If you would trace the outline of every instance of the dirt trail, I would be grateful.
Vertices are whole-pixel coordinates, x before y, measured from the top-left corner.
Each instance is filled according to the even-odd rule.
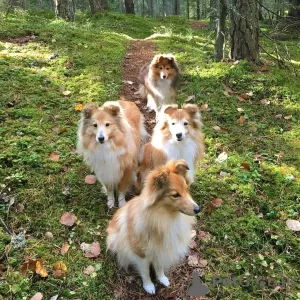
[[[146,99],[142,99],[138,93],[139,86],[138,81],[138,76],[140,69],[145,63],[150,61],[156,53],[156,45],[152,41],[146,40],[135,40],[131,41],[128,47],[126,55],[122,65],[123,67],[123,86],[121,92],[121,96],[124,96],[127,100],[135,102],[143,114],[145,118],[145,123],[148,133],[152,134],[152,130],[155,124],[155,116],[154,112],[147,111],[146,106]]]

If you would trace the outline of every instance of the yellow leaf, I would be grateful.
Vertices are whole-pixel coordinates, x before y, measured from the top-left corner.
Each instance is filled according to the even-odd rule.
[[[76,104],[75,109],[77,111],[82,111],[83,107],[83,104],[79,103],[80,104]]]
[[[62,94],[66,96],[70,94],[71,92],[69,90],[65,90],[61,92],[63,93]]]
[[[53,266],[53,273],[54,277],[59,278],[59,277],[63,277],[65,275],[67,271],[67,267],[64,262],[60,261],[56,262]]]
[[[36,273],[40,275],[42,278],[43,276],[43,278],[48,276],[47,270],[44,267],[42,263],[43,262],[39,260],[39,261],[36,262],[36,270],[35,268]]]

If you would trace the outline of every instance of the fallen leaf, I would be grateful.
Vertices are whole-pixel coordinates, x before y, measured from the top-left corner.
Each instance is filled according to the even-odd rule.
[[[224,84],[223,85],[223,86],[225,90],[226,91],[231,94],[232,94],[236,93],[228,86]]]
[[[66,242],[64,242],[61,249],[61,254],[63,255],[68,252],[68,251],[70,247],[70,245]]]
[[[203,104],[200,106],[200,110],[208,110],[208,104]]]
[[[283,115],[282,114],[278,114],[274,116],[276,117],[274,118],[278,119],[282,119]]]
[[[244,109],[242,108],[238,108],[236,109],[240,112],[244,112]]]
[[[36,263],[36,268],[35,272],[40,275],[40,276],[44,278],[48,276],[48,273],[44,266],[43,267],[42,260],[38,260]]]
[[[53,296],[49,299],[52,300],[57,300],[58,296],[59,295],[54,295],[56,296]]]
[[[221,198],[217,198],[211,201],[212,206],[218,208],[216,207],[220,207],[223,201]]]
[[[84,268],[83,273],[87,275],[88,275],[96,270],[95,269],[93,266],[90,265],[86,268]]]
[[[16,205],[15,210],[17,212],[23,212],[24,208],[24,205],[19,203],[19,204]]]
[[[197,245],[195,241],[195,240],[192,239],[189,244],[189,248],[194,249],[198,246]]]
[[[229,92],[225,90],[224,92],[223,90],[223,94],[228,97],[230,97],[230,96]]]
[[[43,294],[39,292],[37,293],[32,297],[31,296],[30,300],[42,300],[43,298]]]
[[[260,102],[261,104],[266,105],[270,104],[270,101],[266,99],[261,99]]]
[[[124,80],[123,82],[128,84],[131,85],[133,84],[133,82],[128,80]]]
[[[65,275],[67,271],[67,267],[64,262],[60,261],[58,262],[57,262],[53,265],[52,272],[53,270],[53,275],[55,278],[59,278],[64,276]]]
[[[247,100],[245,98],[240,95],[237,95],[238,100],[241,102],[245,102]]]
[[[196,234],[196,230],[191,230],[191,239],[194,239],[195,238],[197,233]]]
[[[77,104],[76,105],[74,109],[76,110],[74,111],[82,111],[83,107],[83,104],[79,103]]]
[[[249,171],[250,169],[250,164],[247,162],[242,162],[241,165],[245,170]]]
[[[191,95],[187,97],[185,101],[186,103],[190,102],[195,99],[195,95]]]
[[[230,176],[230,173],[229,173],[222,171],[221,171],[219,175],[221,178],[227,177]]]
[[[203,259],[202,259],[200,260],[199,261],[199,267],[201,268],[205,268],[207,265],[208,264],[207,260]]]
[[[97,180],[96,177],[97,176],[91,175],[87,175],[85,178],[85,183],[88,184],[95,184]]]
[[[61,216],[60,223],[67,226],[73,226],[76,221],[77,218],[76,218],[75,214],[74,214],[70,212],[66,212]]]
[[[196,252],[193,253],[188,256],[188,265],[192,267],[199,267],[199,254]]]
[[[227,160],[228,156],[226,152],[222,152],[218,157],[216,160],[216,162],[221,163]]]
[[[62,94],[66,96],[70,95],[71,93],[72,92],[68,90],[64,90],[63,92],[62,90]]]
[[[66,186],[66,188],[65,186],[62,192],[62,194],[66,196],[66,197],[70,197],[70,186]]]
[[[205,233],[207,232],[201,231],[199,233],[199,237],[201,238],[205,238],[207,234]]]
[[[242,125],[245,123],[245,116],[243,115],[241,115],[239,119],[239,124]]]
[[[80,247],[82,251],[84,256],[88,258],[94,258],[100,255],[100,247],[99,242],[93,242],[92,244],[82,243],[81,243]]]
[[[286,224],[288,227],[290,229],[294,231],[300,231],[300,222],[296,220],[288,220],[287,219]]]
[[[254,95],[252,91],[248,92],[245,94],[250,97],[253,97]]]
[[[55,152],[51,152],[49,157],[50,159],[51,160],[55,162],[59,160],[59,154]]]
[[[221,127],[217,126],[215,126],[212,128],[216,131],[221,131]]]
[[[287,115],[289,116],[284,116],[284,119],[288,120],[292,118],[292,115]]]

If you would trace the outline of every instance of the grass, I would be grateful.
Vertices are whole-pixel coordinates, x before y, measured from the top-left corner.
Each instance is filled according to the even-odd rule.
[[[299,219],[300,199],[299,178],[299,107],[300,89],[299,80],[290,70],[278,68],[267,56],[262,56],[266,66],[257,68],[243,61],[238,64],[213,62],[212,34],[207,30],[193,31],[186,20],[174,17],[163,20],[113,14],[99,15],[94,19],[80,14],[75,24],[57,20],[49,13],[17,13],[0,20],[0,73],[1,105],[4,109],[0,111],[0,177],[1,191],[0,214],[10,230],[20,237],[19,242],[13,244],[9,235],[4,228],[0,229],[0,283],[0,294],[5,299],[28,299],[37,292],[42,292],[46,300],[59,293],[60,299],[113,299],[117,268],[105,251],[105,229],[110,217],[106,212],[104,197],[100,192],[100,185],[89,186],[84,183],[84,176],[90,173],[75,153],[77,121],[81,112],[74,110],[77,104],[117,99],[122,82],[121,64],[130,38],[145,38],[156,32],[155,40],[160,51],[174,53],[181,65],[183,75],[179,101],[183,102],[189,95],[195,95],[195,104],[208,104],[209,109],[202,111],[206,141],[206,154],[202,167],[197,169],[197,179],[192,188],[194,199],[203,207],[196,230],[210,232],[210,238],[196,240],[201,257],[209,261],[202,281],[209,283],[213,276],[249,275],[255,277],[267,276],[299,278],[299,234],[288,229],[285,223],[287,219]],[[209,299],[299,299],[299,283],[271,295],[272,289],[253,285],[249,287],[210,287]],[[19,269],[25,261],[40,257],[44,259],[48,272],[57,261],[63,261],[68,267],[67,276],[57,279],[50,273],[46,280],[37,275],[22,276]],[[82,242],[90,243],[98,240],[101,245],[101,256],[94,260],[84,258],[79,247]],[[64,211],[72,211],[78,218],[76,226],[68,228],[58,223]],[[33,34],[37,37],[32,42],[22,45],[6,42],[10,38]],[[224,94],[224,84],[239,94],[252,92],[254,96],[241,103],[235,95]],[[299,44],[289,40],[288,44],[293,61],[300,62]],[[72,246],[66,255],[61,256],[60,248],[65,240]],[[97,270],[93,276],[84,275],[82,270],[92,264]],[[222,206],[212,210],[210,203],[214,198],[223,198]],[[228,153],[228,159],[221,164],[215,160],[222,151]],[[51,152],[59,153],[59,160],[55,163],[48,158]],[[272,43],[263,39],[264,47],[272,52]],[[47,231],[53,232],[53,240],[44,238]],[[240,125],[241,108],[246,121]],[[270,104],[262,105],[260,99],[269,99]],[[24,205],[24,211],[18,211],[18,204]],[[51,53],[59,56],[49,60]],[[214,126],[219,126],[222,130],[216,131]],[[66,97],[63,90],[71,92]]]

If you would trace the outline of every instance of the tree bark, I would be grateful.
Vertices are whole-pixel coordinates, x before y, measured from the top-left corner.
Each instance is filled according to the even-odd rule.
[[[189,11],[190,7],[189,0],[186,0],[187,16],[188,20],[189,18]]]
[[[211,29],[215,29],[216,24],[217,12],[217,4],[218,0],[210,0],[210,27]]]
[[[296,20],[299,20],[300,18],[300,0],[291,0],[289,1],[291,5],[291,6],[288,13],[288,16]]]
[[[102,10],[102,1],[100,0],[89,0],[89,2],[91,13],[92,15]]]
[[[152,16],[154,16],[154,0],[149,0],[149,14]]]
[[[200,6],[200,0],[197,0],[196,2],[196,6],[197,20],[201,19],[200,18],[201,13]]]
[[[74,21],[75,19],[75,9],[73,0],[54,0],[55,9],[56,17],[58,18],[62,18],[68,21]]]
[[[174,14],[176,15],[180,15],[180,1],[178,0],[174,0]]]
[[[225,41],[226,23],[227,9],[225,0],[218,0],[217,7],[218,12],[217,23],[217,32],[215,44],[215,49],[214,54],[216,62],[217,61],[221,61],[225,56]]]
[[[133,0],[125,0],[125,10],[126,14],[133,14],[135,13],[134,9],[134,5]]]
[[[229,12],[230,24],[230,58],[234,60],[246,59],[253,62],[258,65],[259,61],[259,37],[258,14],[258,5],[257,0],[231,0],[231,4]]]

